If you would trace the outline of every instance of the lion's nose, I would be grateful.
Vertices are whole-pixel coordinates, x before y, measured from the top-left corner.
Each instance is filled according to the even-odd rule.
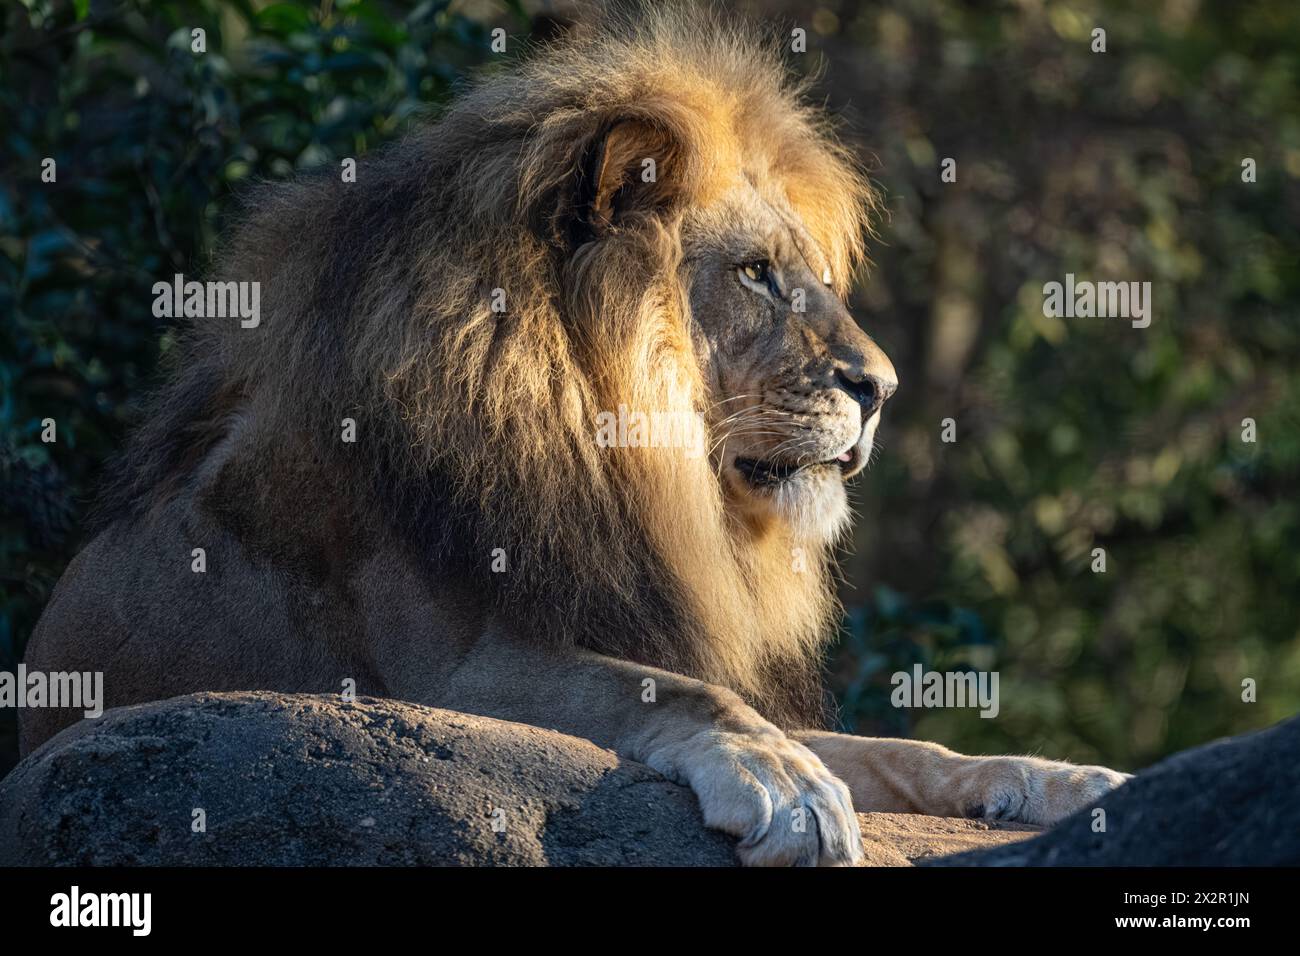
[[[860,405],[864,422],[879,410],[897,388],[897,381],[875,374],[868,373],[857,376],[843,369],[836,369],[836,384],[855,399]]]

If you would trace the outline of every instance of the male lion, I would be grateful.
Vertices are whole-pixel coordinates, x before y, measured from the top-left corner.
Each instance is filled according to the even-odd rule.
[[[745,864],[851,863],[861,854],[854,808],[1055,822],[1122,781],[1114,771],[1018,757],[972,758],[932,744],[803,730],[824,720],[818,658],[836,614],[829,574],[833,545],[849,518],[843,482],[863,468],[896,371],[843,305],[875,196],[768,47],[702,15],[658,14],[547,48],[515,73],[482,82],[435,124],[362,166],[353,184],[333,173],[257,191],[215,270],[217,279],[261,282],[262,322],[251,330],[230,319],[196,320],[186,332],[182,363],[134,437],[102,509],[104,527],[70,566],[35,632],[26,660],[33,669],[103,670],[109,706],[207,690],[339,691],[351,677],[358,691],[558,729],[613,749],[693,788],[707,824],[737,836]],[[597,418],[618,409],[701,417],[708,430],[707,455],[629,439],[612,447],[595,439]],[[77,715],[26,711],[21,744],[29,752]],[[204,549],[206,572],[192,570],[195,548]]]

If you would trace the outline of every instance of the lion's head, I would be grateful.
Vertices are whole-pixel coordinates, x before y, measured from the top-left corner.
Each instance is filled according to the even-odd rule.
[[[707,419],[713,470],[732,513],[760,526],[774,522],[814,548],[834,539],[846,524],[848,509],[842,482],[865,467],[882,405],[896,387],[895,371],[886,356],[852,320],[843,302],[875,196],[855,165],[828,134],[822,119],[800,103],[801,88],[783,71],[777,51],[701,17],[674,13],[618,27],[544,56],[525,72],[505,116],[527,107],[541,120],[524,138],[524,202],[547,222],[569,290],[597,276],[593,263],[610,263],[603,282],[640,277],[636,295],[651,290],[661,298],[641,329],[660,329],[700,379],[670,397],[676,407],[690,400]],[[636,273],[618,263],[623,255],[645,259]],[[632,375],[642,374],[655,353],[642,351]],[[591,305],[579,299],[572,312]]]
[[[733,509],[757,520],[783,522],[794,538],[819,544],[837,536],[849,514],[843,482],[866,467],[882,406],[897,386],[890,360],[854,322],[831,286],[835,277],[829,260],[786,195],[783,181],[761,165],[747,170],[712,204],[690,210],[681,225],[683,283],[687,289],[694,343],[706,383],[716,468]]]
[[[864,466],[894,373],[889,361],[851,319],[843,304],[876,196],[789,76],[776,49],[703,15],[677,13],[647,16],[543,49],[518,69],[480,82],[432,126],[362,164],[354,184],[331,173],[251,194],[245,223],[228,236],[220,277],[262,282],[262,322],[256,330],[207,319],[188,338],[188,364],[137,441],[134,472],[118,485],[118,500],[139,506],[237,430],[251,465],[290,453],[328,475],[315,484],[339,494],[439,578],[462,581],[516,628],[541,639],[574,643],[732,686],[780,722],[807,722],[821,707],[816,661],[834,616],[828,552],[848,513],[842,482]],[[621,409],[704,421],[707,454],[651,441],[598,442],[598,421]],[[340,444],[339,421],[357,420],[357,444]],[[492,568],[497,553],[508,555],[508,571]]]

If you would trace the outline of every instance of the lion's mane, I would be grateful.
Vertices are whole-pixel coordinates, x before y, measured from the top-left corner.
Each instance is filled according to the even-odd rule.
[[[591,151],[612,124],[631,118],[656,131],[674,210],[709,201],[742,168],[787,197],[830,262],[841,294],[860,259],[873,192],[784,67],[777,49],[708,15],[671,12],[619,21],[539,50],[520,68],[481,80],[434,123],[360,164],[356,183],[341,183],[337,169],[252,191],[211,272],[213,278],[262,282],[262,322],[255,330],[226,319],[201,319],[182,332],[179,366],[135,435],[104,498],[103,515],[144,514],[150,501],[181,491],[220,442],[239,442],[250,456],[293,453],[326,479],[322,491],[355,499],[432,575],[456,578],[488,597],[496,613],[529,638],[578,645],[730,686],[779,724],[806,724],[822,716],[818,659],[835,615],[828,553],[793,542],[782,528],[749,525],[729,513],[711,462],[649,449],[601,449],[593,439],[597,413],[619,407],[703,413],[707,399],[692,346],[672,216],[621,229],[595,243],[574,239]],[[358,423],[355,445],[338,440],[346,416]],[[493,289],[504,290],[506,312],[492,312]],[[497,548],[506,553],[506,572],[490,569]]]

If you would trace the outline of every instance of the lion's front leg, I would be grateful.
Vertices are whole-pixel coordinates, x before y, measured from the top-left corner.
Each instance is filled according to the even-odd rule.
[[[861,839],[849,792],[809,749],[786,735],[728,690],[669,672],[581,650],[534,646],[490,629],[459,662],[453,674],[432,686],[407,690],[405,695],[428,704],[550,728],[594,741],[690,787],[697,795],[706,825],[739,838],[738,855],[746,865],[836,865],[857,863],[862,857]]]
[[[792,735],[820,756],[822,760],[849,788],[856,812],[904,812],[1001,820],[1048,826],[1093,803],[1127,780],[1129,776],[1098,766],[1080,766],[1037,758],[1012,756],[978,757],[961,755],[936,744],[910,740],[869,738],[819,731],[804,731]]]

